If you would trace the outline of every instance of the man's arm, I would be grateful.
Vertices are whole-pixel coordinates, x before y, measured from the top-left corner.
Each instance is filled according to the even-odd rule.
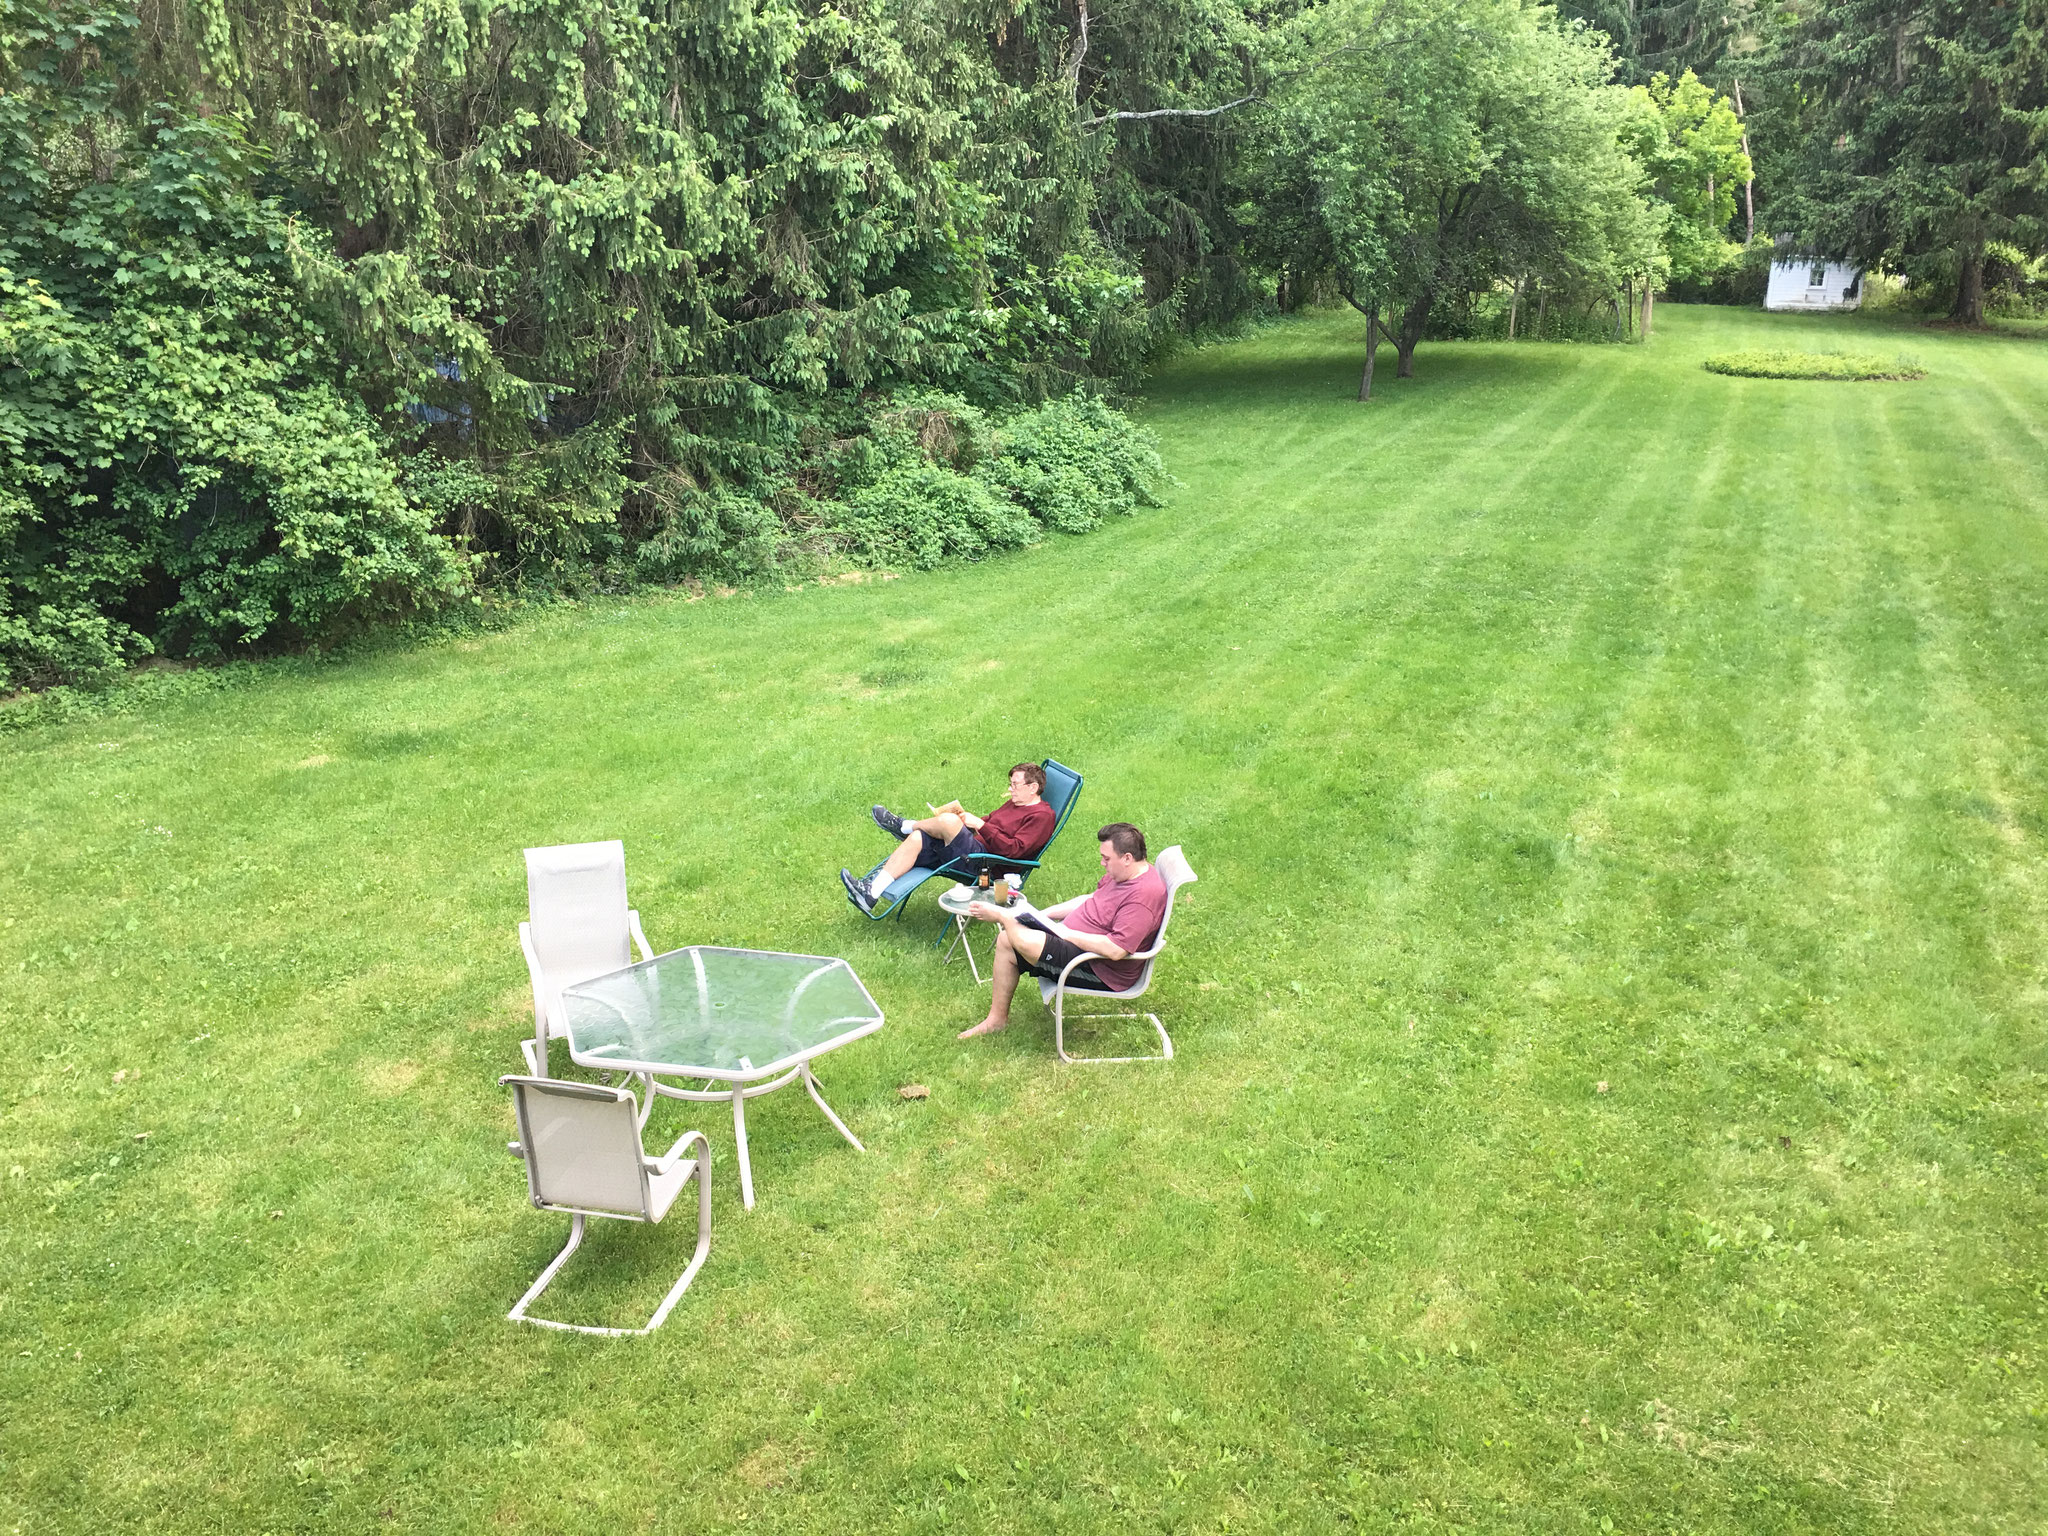
[[[1086,898],[1075,898],[1070,901],[1036,913],[1041,920],[1050,922],[1059,934],[1084,951],[1113,961],[1125,959],[1128,953],[1106,936],[1072,930],[1057,925],[1057,914],[1073,907]],[[977,902],[970,905],[970,914],[985,921],[994,921],[1013,933],[1022,926],[1019,913],[985,902]]]
[[[1063,928],[1059,931],[1076,947],[1094,955],[1114,961],[1126,959],[1129,952],[1118,946],[1107,936]]]

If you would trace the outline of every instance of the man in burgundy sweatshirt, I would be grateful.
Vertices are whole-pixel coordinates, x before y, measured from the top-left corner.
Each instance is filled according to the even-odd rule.
[[[870,811],[878,826],[903,840],[871,878],[864,882],[843,868],[840,875],[851,900],[869,916],[891,882],[913,867],[937,868],[973,853],[991,853],[1003,858],[1032,859],[1047,844],[1058,821],[1055,811],[1041,798],[1046,779],[1042,766],[1028,761],[1010,769],[1008,795],[985,819],[967,812],[956,799],[924,819],[908,820],[877,804]]]

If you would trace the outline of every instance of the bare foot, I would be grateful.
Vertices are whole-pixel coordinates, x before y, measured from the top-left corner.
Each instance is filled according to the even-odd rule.
[[[996,1033],[1007,1027],[1007,1021],[985,1020],[959,1033],[956,1038],[965,1039]]]

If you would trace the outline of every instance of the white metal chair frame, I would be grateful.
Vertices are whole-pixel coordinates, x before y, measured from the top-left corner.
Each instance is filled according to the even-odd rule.
[[[559,872],[548,867],[548,856],[584,854],[591,864],[617,868],[617,895],[623,906],[625,894],[624,853],[622,841],[527,849],[530,917],[517,928],[533,994],[536,1024],[534,1037],[521,1043],[522,1054],[532,1075],[546,1079],[549,1034],[563,1035],[561,989],[633,962],[627,939],[637,950],[641,961],[653,958],[654,953],[645,935],[638,910],[625,907],[625,933],[617,935],[616,955],[593,961],[580,974],[551,978],[542,964],[533,924],[542,904],[539,898],[546,879]]]
[[[710,1147],[701,1132],[687,1131],[659,1159],[650,1159],[642,1152],[636,1168],[639,1196],[637,1209],[612,1209],[557,1203],[543,1197],[539,1144],[531,1123],[527,1094],[536,1091],[564,1097],[620,1104],[631,1118],[633,1144],[638,1145],[646,1117],[630,1090],[510,1074],[498,1080],[513,1089],[520,1140],[508,1144],[508,1150],[523,1158],[527,1170],[530,1202],[536,1209],[568,1211],[573,1215],[569,1241],[507,1315],[508,1320],[561,1330],[604,1336],[644,1336],[660,1328],[709,1255],[711,1223]],[[644,1328],[615,1328],[574,1324],[527,1315],[529,1306],[537,1300],[581,1244],[589,1215],[658,1224],[692,1177],[698,1184],[698,1240],[689,1264]],[[696,1156],[686,1163],[685,1155],[694,1143]]]
[[[1179,888],[1198,879],[1178,844],[1162,851],[1153,862],[1167,886],[1167,901],[1157,933],[1148,949],[1127,957],[1145,962],[1139,978],[1132,988],[1114,992],[1101,988],[1069,984],[1069,975],[1081,964],[1096,957],[1083,953],[1065,965],[1056,981],[1040,978],[1041,1001],[1054,1012],[1056,1051],[1061,1062],[1071,1064],[1120,1064],[1173,1060],[1173,1042],[1155,1013],[1133,1011],[1076,1013],[1077,1019],[1146,1018],[1155,1030],[1162,1050],[1156,1055],[1113,1057],[1082,1057],[1069,1054],[1064,1048],[1064,1003],[1070,991],[1075,996],[1133,1001],[1148,990],[1157,958],[1164,948]]]

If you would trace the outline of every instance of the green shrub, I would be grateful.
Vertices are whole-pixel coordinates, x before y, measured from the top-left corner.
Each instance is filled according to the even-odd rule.
[[[1872,354],[1818,353],[1783,350],[1754,350],[1721,354],[1706,359],[1702,366],[1709,371],[1738,377],[1835,380],[1911,380],[1923,377],[1925,371],[1903,358],[1888,360]]]
[[[359,397],[332,381],[340,371],[327,334],[299,297],[290,273],[291,218],[276,200],[254,195],[261,159],[232,119],[160,117],[98,176],[75,153],[79,133],[17,96],[0,96],[0,174],[35,187],[35,197],[0,200],[0,685],[99,680],[130,659],[152,653],[209,655],[261,640],[309,640],[444,602],[467,590],[471,567],[402,484],[389,444]],[[46,142],[62,176],[44,171],[36,149]]]
[[[1029,514],[981,481],[938,464],[919,462],[892,468],[837,507],[829,521],[858,559],[876,565],[899,564],[925,570],[948,558],[973,559],[1039,542],[1041,527]]]
[[[994,453],[974,470],[978,478],[1029,510],[1048,530],[1082,534],[1096,527],[1106,515],[1128,515],[1137,504],[1156,505],[1156,491],[1167,476],[1152,435],[1100,399],[1078,392],[1003,422],[994,433]]]
[[[863,562],[926,568],[944,559],[973,559],[1038,542],[1046,530],[1085,534],[1110,514],[1128,514],[1140,501],[1151,505],[1166,474],[1151,435],[1100,399],[1078,392],[992,425],[986,414],[957,395],[922,391],[898,395],[873,414],[871,431],[837,446],[828,466],[840,500],[825,505],[824,524],[850,556]]]

